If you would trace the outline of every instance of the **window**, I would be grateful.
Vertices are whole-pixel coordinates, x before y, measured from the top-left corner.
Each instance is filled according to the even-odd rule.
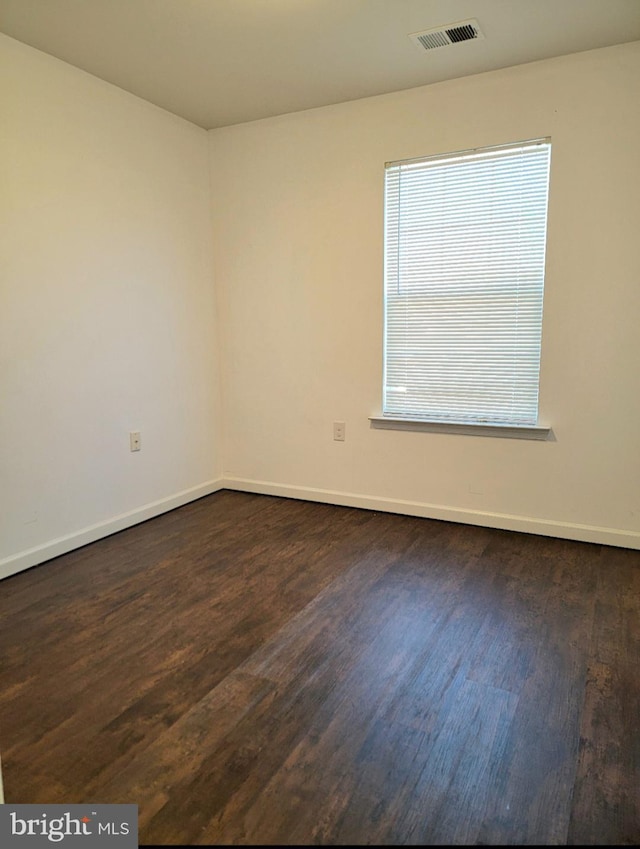
[[[550,141],[543,139],[515,144],[386,164],[385,175],[385,319],[383,417],[464,425],[537,426]]]

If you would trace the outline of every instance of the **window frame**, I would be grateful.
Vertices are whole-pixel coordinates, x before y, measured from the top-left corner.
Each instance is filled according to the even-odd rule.
[[[546,272],[545,254],[548,235],[548,225],[547,218],[550,178],[551,137],[542,137],[513,143],[476,148],[439,155],[432,155],[385,163],[384,236],[384,278],[383,381],[383,414],[368,417],[372,427],[405,430],[543,440],[548,439],[552,428],[539,422],[540,410],[539,397],[543,315],[542,310]],[[541,273],[543,277],[539,288],[540,306],[540,320],[532,326],[538,335],[539,349],[535,382],[536,396],[536,420],[523,423],[512,421],[491,421],[461,417],[457,422],[452,408],[451,418],[432,417],[421,413],[414,415],[406,415],[385,411],[386,382],[389,359],[387,350],[389,310],[387,301],[389,285],[388,272],[389,231],[388,218],[390,204],[387,197],[390,170],[423,163],[439,164],[458,159],[467,163],[480,162],[483,157],[489,158],[543,145],[547,148],[548,164],[546,173],[544,217],[543,250]],[[399,267],[395,273],[400,274]]]

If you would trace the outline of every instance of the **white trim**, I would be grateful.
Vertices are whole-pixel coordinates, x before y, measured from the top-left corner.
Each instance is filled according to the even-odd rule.
[[[443,161],[450,161],[458,159],[476,157],[480,155],[490,156],[495,154],[518,151],[531,147],[551,144],[551,135],[528,140],[523,140],[506,144],[472,148],[451,152],[384,162],[385,169],[400,166],[410,165],[414,163],[419,164],[430,162],[437,164]]]
[[[640,550],[640,532],[516,515],[464,509],[434,504],[350,493],[308,487],[284,485],[272,482],[232,477],[224,477],[221,488],[332,504],[481,526]]]
[[[442,433],[513,438],[544,441],[548,439],[551,431],[551,427],[541,426],[531,426],[463,423],[430,421],[389,416],[370,416],[371,427],[378,429],[387,429],[411,431],[418,431]]]
[[[222,479],[218,478],[148,504],[112,518],[95,524],[68,535],[51,540],[43,544],[0,560],[0,579],[4,578],[55,557],[169,511],[199,498],[223,489]]]
[[[154,517],[202,497],[224,489],[257,493],[337,505],[496,528],[640,550],[640,532],[507,514],[468,510],[448,506],[300,486],[294,486],[229,476],[210,481],[62,537],[4,559],[0,561],[0,579],[4,578]]]

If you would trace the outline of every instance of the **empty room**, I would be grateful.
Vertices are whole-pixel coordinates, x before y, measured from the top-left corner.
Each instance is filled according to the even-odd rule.
[[[638,845],[640,834],[640,8],[639,0],[0,0],[0,845],[88,845],[88,834],[122,845]]]

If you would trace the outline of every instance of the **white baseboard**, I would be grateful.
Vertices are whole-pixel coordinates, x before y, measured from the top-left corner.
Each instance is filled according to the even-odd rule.
[[[640,550],[640,532],[596,526],[562,522],[549,519],[541,519],[525,516],[469,510],[446,506],[306,487],[284,485],[271,482],[225,476],[222,481],[222,488],[366,509],[508,530]]]
[[[154,517],[202,497],[224,489],[264,494],[372,510],[462,523],[640,550],[640,532],[596,526],[562,522],[516,515],[467,510],[439,505],[307,487],[285,485],[272,482],[232,477],[223,477],[180,492],[70,534],[0,560],[0,579],[4,578]]]
[[[222,480],[216,479],[148,504],[112,518],[95,524],[68,535],[54,539],[36,547],[18,553],[0,561],[0,580],[16,573],[132,526],[224,488]]]

